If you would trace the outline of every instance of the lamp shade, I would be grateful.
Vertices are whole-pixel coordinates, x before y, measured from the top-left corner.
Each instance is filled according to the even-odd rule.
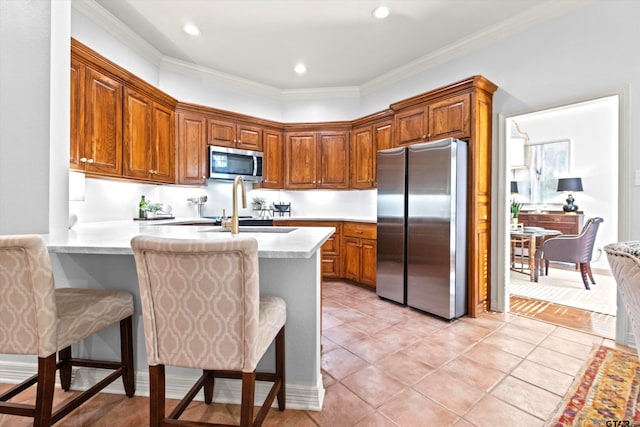
[[[517,194],[519,193],[518,188],[518,182],[516,181],[511,181],[510,185],[511,187],[511,194]]]
[[[581,178],[577,177],[578,178],[562,178],[558,179],[557,190],[558,192],[565,191],[583,191],[583,187]]]

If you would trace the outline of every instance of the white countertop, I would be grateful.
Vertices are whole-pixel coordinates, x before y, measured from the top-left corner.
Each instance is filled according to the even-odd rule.
[[[203,239],[219,239],[232,238],[230,232],[221,232],[221,227],[206,225],[211,220],[197,220],[186,218],[177,218],[173,220],[145,221],[135,221],[131,220],[75,224],[73,229],[53,230],[44,237],[49,251],[53,253],[67,253],[129,255],[133,253],[130,244],[131,238],[140,235],[174,238]],[[247,227],[246,231],[240,230],[240,235],[255,237],[258,242],[259,258],[310,258],[331,235],[336,230],[332,227]],[[203,222],[203,225],[167,225],[180,222]],[[272,231],[278,231],[291,230],[285,233]]]
[[[325,216],[321,217],[307,216],[281,216],[276,216],[272,218],[275,222],[281,220],[320,221],[349,221],[354,222],[373,223],[377,223],[377,218],[367,217],[347,217],[341,216],[329,217]]]

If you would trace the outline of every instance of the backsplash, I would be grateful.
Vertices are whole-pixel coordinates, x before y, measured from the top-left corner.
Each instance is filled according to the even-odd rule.
[[[232,205],[232,183],[210,181],[207,187],[186,187],[170,185],[160,185],[92,178],[85,178],[84,201],[69,201],[69,212],[77,215],[79,223],[104,221],[129,220],[137,216],[140,197],[144,194],[149,203],[167,203],[171,205],[174,216],[181,218],[196,218],[196,211],[194,205],[187,201],[187,198],[205,195],[209,198],[203,209],[204,216],[221,216],[224,208],[227,215],[231,215]],[[376,190],[352,190],[348,191],[326,190],[315,190],[297,191],[252,189],[247,183],[247,208],[239,211],[240,215],[258,216],[259,212],[252,209],[251,201],[253,197],[264,197],[269,205],[273,203],[292,203],[291,216],[300,216],[326,218],[339,217],[376,218]]]

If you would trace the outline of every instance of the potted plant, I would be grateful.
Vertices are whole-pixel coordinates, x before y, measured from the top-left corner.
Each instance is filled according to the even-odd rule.
[[[252,198],[252,202],[254,210],[260,210],[264,208],[266,201],[267,200],[263,197],[257,197],[257,196]]]
[[[523,205],[523,203],[517,202],[514,200],[512,200],[510,207],[511,212],[512,224],[517,224],[519,214]]]

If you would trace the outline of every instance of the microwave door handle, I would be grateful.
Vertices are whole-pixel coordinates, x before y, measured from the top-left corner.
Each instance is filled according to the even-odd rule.
[[[257,156],[253,156],[253,165],[254,163],[253,172],[253,176],[256,176],[257,174],[258,167]]]

